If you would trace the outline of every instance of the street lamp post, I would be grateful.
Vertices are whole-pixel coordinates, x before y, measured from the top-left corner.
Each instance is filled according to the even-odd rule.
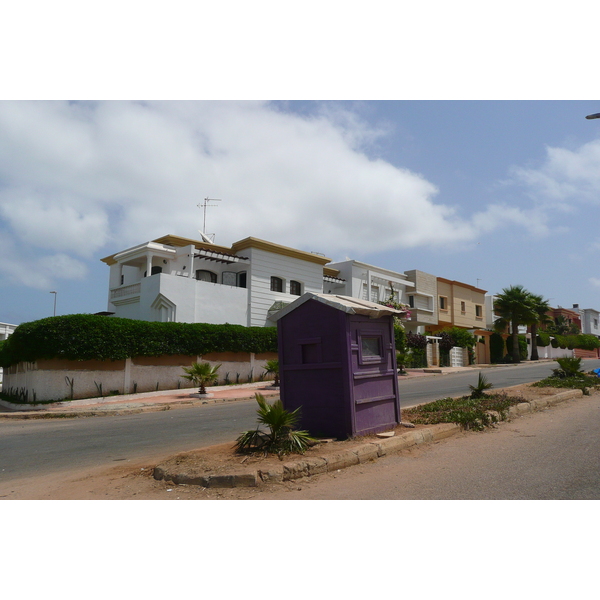
[[[57,297],[57,293],[56,291],[52,291],[48,293],[54,294],[54,316],[56,316],[56,307]]]

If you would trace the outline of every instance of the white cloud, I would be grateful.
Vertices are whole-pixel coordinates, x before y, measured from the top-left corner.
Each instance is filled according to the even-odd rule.
[[[468,220],[460,218],[453,207],[434,202],[439,190],[421,175],[370,157],[369,150],[387,131],[369,126],[352,112],[332,104],[310,116],[288,113],[284,105],[259,102],[95,102],[93,103],[41,102],[0,102],[0,217],[16,242],[16,256],[26,247],[40,248],[50,254],[43,262],[46,276],[81,276],[81,264],[68,256],[92,257],[104,246],[109,253],[169,233],[193,237],[202,226],[202,213],[196,206],[205,196],[223,200],[207,212],[207,230],[217,233],[217,243],[228,244],[250,235],[286,245],[327,253],[331,257],[422,246],[442,246],[475,240],[480,234],[512,222],[542,234],[547,226],[541,215],[508,206],[491,206]],[[572,165],[567,172],[591,174],[591,167]],[[522,171],[520,177],[538,186],[535,173]],[[554,151],[550,165],[567,163]],[[591,146],[584,152],[590,162],[597,148]]]
[[[15,251],[15,244],[5,237],[0,242],[0,254],[3,259],[0,263],[0,275],[6,278],[9,282],[28,287],[42,290],[51,288],[54,283],[60,279],[70,280],[75,279],[83,279],[87,273],[87,268],[84,263],[65,254],[60,253],[43,256],[39,256],[29,248],[22,248],[19,252]]]
[[[540,204],[565,211],[571,211],[575,203],[587,202],[598,203],[600,199],[600,140],[595,140],[581,146],[576,150],[550,147],[546,148],[547,155],[544,164],[538,169],[518,167],[513,168],[512,173],[515,181],[525,186],[530,196]]]
[[[600,288],[600,279],[598,278],[593,277],[588,279],[588,281],[595,287],[596,287]]]

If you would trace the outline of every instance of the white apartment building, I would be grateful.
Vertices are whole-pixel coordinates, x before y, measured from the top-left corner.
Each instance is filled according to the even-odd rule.
[[[152,321],[199,322],[217,324],[227,323],[248,326],[274,325],[269,316],[306,292],[323,293],[323,269],[330,259],[318,254],[298,250],[251,237],[236,242],[230,247],[219,246],[207,241],[199,241],[168,235],[122,251],[101,260],[110,266],[108,311],[118,317]]]
[[[406,290],[414,288],[415,284],[407,279],[406,275],[354,260],[347,260],[341,262],[329,263],[326,272],[333,274],[337,277],[338,281],[327,281],[324,287],[324,293],[338,294],[375,302],[385,301],[391,298],[396,302],[408,304]]]

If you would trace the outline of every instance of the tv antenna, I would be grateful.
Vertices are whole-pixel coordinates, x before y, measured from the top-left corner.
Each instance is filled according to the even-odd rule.
[[[213,207],[215,206],[208,203],[213,202],[218,202],[222,199],[211,199],[207,197],[202,202],[197,205],[198,207],[203,209],[203,230],[200,232],[205,242],[214,243],[215,234],[206,234],[206,211],[207,207]]]

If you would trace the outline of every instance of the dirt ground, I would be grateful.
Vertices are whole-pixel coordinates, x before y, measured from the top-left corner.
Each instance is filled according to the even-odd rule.
[[[145,461],[127,461],[119,465],[76,472],[58,473],[45,476],[12,481],[4,485],[0,492],[0,499],[105,500],[171,500],[268,499],[273,490],[296,489],[302,486],[302,479],[289,482],[263,484],[253,488],[205,488],[195,485],[176,485],[170,482],[154,480],[153,469],[158,465],[176,465],[187,473],[219,474],[242,473],[258,469],[267,470],[269,466],[282,465],[278,457],[247,457],[234,454],[231,444],[223,444],[166,457],[149,459]],[[347,449],[353,445],[359,445],[378,438],[374,435],[351,440],[322,443],[308,450],[306,456],[321,456]],[[509,395],[522,397],[524,401],[556,393],[560,390],[548,388],[533,388],[527,384],[504,389]],[[297,456],[284,457],[283,462],[294,461],[301,457]],[[396,435],[412,430],[399,426]],[[315,477],[328,477],[327,473]],[[417,425],[415,429],[427,427]]]

